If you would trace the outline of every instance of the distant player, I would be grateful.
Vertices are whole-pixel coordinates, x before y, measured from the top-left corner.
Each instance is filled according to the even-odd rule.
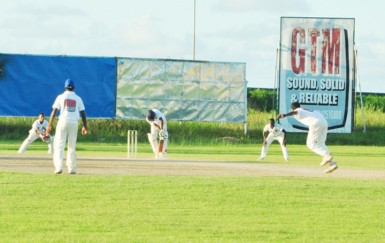
[[[69,174],[76,174],[76,168],[77,164],[76,157],[76,146],[78,127],[78,121],[81,115],[83,125],[82,130],[83,135],[87,134],[88,130],[84,104],[81,98],[74,93],[75,85],[71,79],[67,79],[64,84],[65,92],[59,95],[52,106],[53,110],[48,124],[47,133],[50,133],[57,111],[60,110],[60,114],[56,129],[54,145],[55,144],[53,160],[55,169],[54,174],[61,174],[63,169],[64,150],[66,145],[67,137],[68,139],[67,153],[66,160],[66,166],[67,164]]]
[[[48,122],[44,119],[45,117],[44,113],[40,113],[38,117],[38,119],[33,122],[31,130],[29,131],[29,135],[24,141],[18,151],[18,153],[24,153],[29,145],[34,141],[39,138],[42,139],[43,142],[47,142],[48,144],[48,153],[51,154],[53,153],[53,141],[52,137],[46,136],[45,132],[48,126]]]
[[[152,147],[156,159],[159,157],[166,157],[167,155],[168,138],[167,123],[166,116],[157,109],[150,109],[152,110],[148,110],[146,117],[147,122],[151,125],[151,129],[150,132],[152,133],[148,133],[148,138]],[[159,138],[159,143],[158,140],[158,136]]]
[[[320,164],[322,166],[329,163],[329,167],[323,172],[330,173],[337,169],[338,167],[332,156],[329,151],[326,145],[327,134],[328,130],[328,125],[327,121],[322,114],[316,111],[312,111],[301,108],[299,102],[293,102],[291,105],[291,109],[292,111],[286,114],[278,114],[278,119],[283,118],[289,116],[293,116],[297,120],[305,125],[309,127],[309,129],[306,143],[307,147],[315,153],[323,157],[323,158]]]
[[[269,122],[270,123],[266,125],[263,130],[263,145],[261,153],[261,157],[258,159],[261,160],[265,159],[270,145],[274,140],[276,140],[280,143],[284,159],[287,161],[289,160],[287,147],[286,146],[286,132],[283,128],[283,127],[278,124],[276,124],[274,119],[270,117]]]

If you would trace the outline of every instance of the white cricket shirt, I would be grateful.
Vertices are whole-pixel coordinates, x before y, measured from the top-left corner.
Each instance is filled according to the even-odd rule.
[[[313,126],[317,124],[321,121],[322,122],[326,122],[326,120],[323,116],[322,114],[317,111],[312,111],[306,110],[302,108],[298,108],[293,111],[296,111],[298,113],[295,115],[293,115],[296,120],[297,118],[297,120],[305,125],[310,126],[308,127]]]
[[[163,130],[166,131],[167,131],[167,121],[165,115],[157,109],[152,109],[152,110],[155,114],[155,116],[154,123],[160,126],[161,125],[160,118],[163,120]]]
[[[284,133],[282,132],[283,128],[281,125],[275,123],[274,127],[272,129],[270,125],[271,124],[268,124],[264,127],[263,132],[269,132],[270,134],[274,136],[278,136]]]
[[[36,129],[40,135],[41,134],[45,133],[46,130],[48,126],[48,122],[47,120],[43,120],[43,124],[42,122],[41,124],[39,119],[35,121],[34,122],[32,125],[32,129],[29,131],[35,133]]]
[[[76,122],[78,121],[80,117],[80,113],[78,112],[85,110],[85,108],[82,99],[72,91],[65,91],[65,92],[58,96],[55,101],[52,107],[53,109],[57,109],[61,111],[60,112],[59,120],[63,120],[71,122]]]

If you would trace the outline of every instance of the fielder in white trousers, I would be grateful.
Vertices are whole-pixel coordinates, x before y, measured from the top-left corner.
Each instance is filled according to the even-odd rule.
[[[45,116],[44,113],[40,113],[37,120],[33,121],[32,128],[30,129],[28,137],[24,140],[18,151],[18,153],[24,153],[30,144],[39,138],[42,139],[46,130],[48,126],[48,121],[44,120]],[[48,153],[51,154],[53,153],[53,140],[52,138],[47,141],[48,145]]]
[[[24,153],[30,144],[35,141],[35,140],[40,138],[41,140],[41,135],[38,135],[34,132],[30,132],[28,137],[24,140],[18,151],[18,153]],[[53,139],[50,139],[48,143],[48,153],[51,154],[53,153]]]
[[[274,119],[270,117],[269,122],[270,123],[266,125],[263,130],[263,143],[260,160],[262,160],[266,158],[269,147],[273,141],[277,140],[280,144],[284,159],[288,162],[289,158],[288,151],[286,145],[286,132],[283,128],[283,127],[278,124],[276,124]]]
[[[57,97],[52,107],[53,108],[50,119],[48,124],[47,133],[51,131],[53,122],[58,111],[60,110],[60,114],[56,129],[54,145],[54,150],[53,161],[55,169],[54,174],[61,174],[63,170],[64,149],[68,138],[66,163],[69,174],[76,174],[77,161],[76,156],[76,146],[78,127],[78,121],[81,117],[83,124],[81,132],[85,136],[88,132],[87,122],[84,104],[81,98],[74,93],[75,86],[74,82],[70,79],[65,80],[65,92],[57,96]]]

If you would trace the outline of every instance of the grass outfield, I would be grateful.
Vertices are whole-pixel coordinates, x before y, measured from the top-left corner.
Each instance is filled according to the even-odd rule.
[[[383,242],[385,233],[385,180],[374,180],[327,178],[230,176],[174,176],[102,175],[95,176],[83,175],[70,176],[39,173],[15,173],[2,171],[0,175],[1,192],[0,215],[0,239],[4,242],[180,242]],[[176,159],[189,158],[231,162],[240,160],[244,163],[256,163],[255,158],[260,154],[260,145],[190,146],[186,147],[172,145],[169,156]],[[384,159],[385,150],[381,147],[343,146],[329,146],[342,169],[346,168],[385,171]],[[90,155],[124,157],[126,152],[124,144],[108,145],[78,144],[78,157]],[[318,166],[320,158],[314,155],[303,145],[289,145],[290,164],[312,167]],[[264,163],[284,164],[278,144],[273,144]],[[14,154],[20,143],[1,144],[0,154]],[[35,154],[46,152],[46,145],[34,142],[26,153]],[[151,156],[149,145],[139,144],[139,156],[143,158]]]

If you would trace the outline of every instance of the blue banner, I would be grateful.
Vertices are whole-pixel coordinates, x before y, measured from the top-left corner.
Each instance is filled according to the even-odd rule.
[[[111,57],[90,57],[56,56],[22,55],[14,54],[0,54],[0,116],[29,116],[36,117],[39,113],[44,112],[48,117],[52,110],[52,105],[56,97],[64,91],[64,81],[69,78],[75,81],[75,93],[82,98],[85,105],[87,117],[100,118],[111,118],[115,117],[116,103],[116,59]]]

